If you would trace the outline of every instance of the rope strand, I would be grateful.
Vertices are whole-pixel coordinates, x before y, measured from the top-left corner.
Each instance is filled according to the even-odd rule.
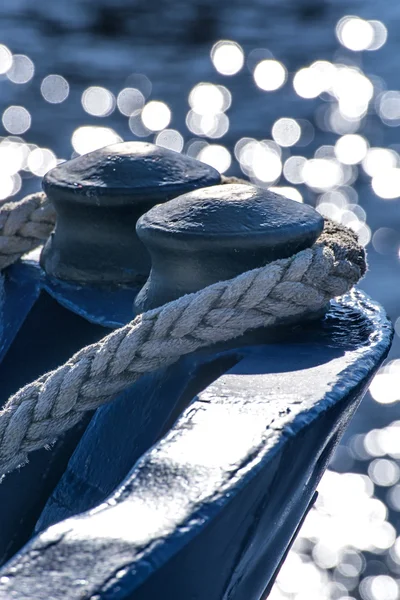
[[[32,250],[42,243],[46,241],[54,227],[56,219],[56,214],[54,208],[46,196],[43,192],[38,192],[27,196],[19,202],[10,202],[0,206],[0,271],[15,262],[24,254]]]

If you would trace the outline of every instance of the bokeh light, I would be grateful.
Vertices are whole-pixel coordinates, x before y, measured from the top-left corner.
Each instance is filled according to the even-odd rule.
[[[308,99],[315,98],[321,94],[321,93],[330,89],[336,73],[336,67],[331,63],[327,61],[315,61],[310,67],[302,68],[295,74],[293,81],[293,86],[297,94],[302,97]]]
[[[50,103],[55,104],[61,103],[66,100],[69,94],[69,85],[66,79],[60,75],[54,74],[50,74],[43,79],[41,85],[40,89],[43,97],[46,101]]]
[[[139,114],[143,107],[145,103],[145,98],[143,94],[139,89],[127,87],[120,91],[117,97],[117,105],[120,112],[124,115],[130,117],[131,115],[135,115]]]
[[[336,35],[341,44],[351,51],[357,52],[367,50],[377,50],[383,46],[387,39],[387,30],[385,26],[382,22],[377,20],[369,21],[363,19],[357,16],[346,16],[338,21],[336,28]]]
[[[278,61],[270,59],[266,59],[259,62],[256,67],[253,74],[255,82],[259,88],[265,91],[274,91],[283,86],[287,78],[287,71],[284,65]]]
[[[235,42],[226,40],[222,40],[213,45],[211,52],[211,60],[216,70],[223,75],[230,76],[236,74],[242,69],[244,62],[244,54],[243,50],[239,44]]]
[[[369,23],[373,27],[374,33],[374,38],[372,44],[366,49],[370,51],[379,49],[387,42],[388,32],[386,26],[382,22],[378,20],[370,20]]]
[[[83,92],[81,100],[84,110],[91,115],[98,117],[105,117],[110,115],[114,111],[116,103],[114,95],[110,91],[103,87],[95,86],[91,86]]]
[[[304,165],[302,171],[302,175],[306,184],[315,190],[328,190],[339,186],[344,183],[343,176],[343,171],[341,165],[337,160],[330,158],[315,158],[307,161]]]
[[[73,147],[76,153],[80,154],[80,155],[88,153],[103,147],[109,145],[123,141],[121,137],[116,132],[110,128],[93,126],[83,126],[76,129],[73,133],[71,141]]]
[[[377,575],[375,576],[369,576],[363,579],[363,580],[360,584],[360,593],[363,600],[398,600],[399,596],[399,585],[393,577],[386,575]]]
[[[390,168],[373,176],[371,184],[373,190],[378,197],[385,199],[394,199],[400,197],[400,168]]]
[[[396,91],[387,91],[382,94],[379,99],[378,109],[378,113],[383,121],[387,124],[392,126],[396,126],[400,125],[400,92]]]
[[[24,84],[30,81],[34,75],[34,64],[28,56],[24,55],[17,54],[12,56],[12,63],[11,67],[7,70],[6,74],[8,79],[12,82],[16,84]]]
[[[199,160],[215,168],[221,173],[226,172],[229,168],[231,164],[231,155],[227,148],[221,145],[213,144],[209,144],[202,148],[197,156],[198,160]]]
[[[28,110],[22,106],[18,106],[12,105],[7,108],[4,112],[2,118],[2,122],[4,127],[9,133],[18,135],[26,132],[30,128],[31,124],[31,116]]]
[[[336,29],[336,34],[341,44],[352,51],[359,51],[366,50],[373,45],[375,34],[374,28],[369,21],[354,16],[346,16],[338,22]]]
[[[290,183],[297,184],[304,183],[303,168],[308,159],[302,156],[291,156],[286,160],[284,164],[283,171],[285,177]]]
[[[373,97],[374,90],[373,85],[368,77],[355,68],[343,65],[336,67],[336,74],[329,92],[338,100],[339,109],[344,117],[351,119],[357,119],[365,115],[368,109],[369,103]]]
[[[228,89],[224,86],[217,85],[202,82],[196,85],[191,91],[189,95],[189,103],[194,112],[200,115],[215,114],[223,112],[229,108],[231,104],[231,95]]]
[[[151,131],[159,131],[167,127],[171,120],[171,112],[168,106],[164,102],[158,101],[151,101],[145,105],[142,111],[141,115],[142,121],[145,127]]]
[[[362,162],[362,167],[367,174],[372,177],[382,174],[387,170],[390,170],[400,165],[400,161],[396,152],[392,149],[386,148],[373,147],[368,150],[366,155]]]
[[[278,144],[269,140],[258,141],[250,138],[246,138],[238,142],[235,148],[235,153],[240,164],[242,171],[256,183],[267,183],[272,184],[278,181],[282,171],[281,149]]]
[[[5,74],[11,68],[13,61],[12,54],[10,50],[4,45],[0,43],[0,74]]]
[[[273,192],[280,195],[298,202],[303,202],[303,198],[299,190],[293,187],[285,186],[273,186],[268,189]]]
[[[274,124],[272,128],[272,137],[280,146],[285,147],[289,147],[295,145],[299,140],[301,136],[301,128],[297,121],[291,118],[279,118]]]
[[[398,359],[388,363],[388,364],[381,368],[373,380],[370,387],[370,393],[374,400],[380,404],[391,404],[400,401],[400,386],[398,385],[400,377],[400,360]]]
[[[338,160],[344,164],[351,165],[359,163],[365,158],[368,150],[368,142],[363,136],[356,134],[348,134],[339,138],[335,146],[335,153]]]
[[[372,461],[369,465],[368,470],[368,474],[372,481],[377,485],[386,487],[390,487],[397,483],[400,477],[400,470],[397,464],[392,460],[387,459],[383,458],[379,458]]]
[[[173,150],[177,152],[181,152],[183,148],[184,144],[184,140],[182,135],[177,131],[173,129],[165,129],[156,135],[155,144],[160,146],[166,148]]]
[[[372,243],[374,250],[380,254],[385,255],[390,255],[388,254],[397,255],[400,245],[400,233],[394,229],[386,227],[381,227],[376,229],[372,237]]]
[[[43,177],[50,169],[54,168],[57,164],[57,160],[55,154],[50,150],[46,148],[35,148],[29,155],[27,161],[27,165],[29,170],[36,176]]]

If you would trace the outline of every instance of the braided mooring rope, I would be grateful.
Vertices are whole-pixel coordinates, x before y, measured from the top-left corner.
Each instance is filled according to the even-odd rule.
[[[65,364],[27,385],[10,398],[0,413],[0,474],[7,473],[25,462],[30,452],[52,443],[56,438],[76,424],[86,412],[105,404],[133,383],[143,374],[174,363],[182,356],[212,344],[233,339],[254,328],[274,325],[284,318],[300,316],[309,311],[319,311],[330,299],[348,292],[366,272],[365,252],[358,243],[356,233],[327,219],[323,233],[311,248],[301,251],[289,258],[277,260],[261,268],[249,271],[231,280],[219,282],[204,289],[137,316],[132,322],[108,335],[98,342],[82,349]],[[43,194],[34,194],[21,202],[15,213],[10,204],[0,208],[0,267],[10,264],[19,256],[47,237],[54,222],[54,212]]]
[[[30,195],[18,202],[10,202],[0,206],[0,271],[15,262],[24,254],[34,249],[48,238],[55,225],[56,215],[54,208],[46,196],[43,192],[39,192]]]

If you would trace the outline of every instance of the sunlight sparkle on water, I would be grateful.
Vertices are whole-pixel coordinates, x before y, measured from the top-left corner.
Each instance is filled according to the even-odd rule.
[[[11,176],[16,174],[26,166],[27,157],[29,154],[29,149],[27,145],[22,143],[11,142],[6,139],[0,143],[0,163],[2,167],[2,173]]]
[[[226,40],[222,40],[213,45],[211,52],[211,60],[216,70],[223,75],[229,76],[234,75],[242,69],[244,62],[244,54],[243,50],[239,44],[233,41]]]
[[[113,129],[105,127],[89,126],[82,126],[75,130],[72,136],[71,142],[74,149],[78,154],[85,154],[103,147],[109,145],[123,141],[122,139]]]
[[[337,160],[329,158],[317,158],[306,161],[302,169],[302,175],[306,184],[313,189],[318,190],[328,190],[343,184],[343,172],[340,164]]]
[[[384,171],[394,168],[400,165],[399,155],[392,149],[387,148],[371,147],[362,162],[362,166],[364,170],[369,176],[373,177],[378,175]]]
[[[258,63],[253,74],[255,82],[259,88],[265,91],[274,91],[283,86],[287,78],[287,71],[285,67],[281,62],[271,59],[266,59]]]
[[[372,461],[368,468],[368,474],[372,481],[377,485],[386,487],[390,487],[397,483],[400,477],[400,470],[397,464],[392,460],[380,458]]]
[[[152,131],[159,131],[167,127],[171,120],[171,111],[168,106],[164,102],[158,101],[151,101],[145,105],[143,109],[141,114],[141,118],[143,123],[146,128]]]
[[[215,144],[209,144],[201,149],[197,157],[197,159],[215,168],[221,173],[226,172],[229,168],[231,164],[231,155],[227,148],[221,145]]]
[[[8,48],[4,45],[0,43],[0,74],[4,74],[11,68],[13,60],[12,59],[12,54]]]
[[[328,90],[331,86],[336,72],[335,66],[331,63],[327,61],[316,61],[308,67],[300,69],[295,75],[293,81],[293,86],[297,94],[302,97],[308,99],[315,98],[323,92]]]
[[[139,89],[127,87],[120,91],[117,97],[117,105],[120,112],[124,115],[130,117],[131,115],[135,115],[139,114],[143,107],[145,103],[145,98],[143,94]]]
[[[110,115],[114,111],[116,103],[114,95],[110,91],[103,87],[95,86],[91,86],[83,92],[81,100],[84,110],[91,115],[99,117],[105,117]]]
[[[339,161],[345,164],[350,165],[360,163],[366,156],[368,149],[368,142],[363,136],[356,134],[347,134],[338,139],[335,145],[335,154]]]
[[[212,138],[219,138],[226,134],[229,128],[229,118],[223,113],[198,115],[199,114],[192,110],[187,114],[186,121],[186,125],[191,132],[199,136],[206,136]]]
[[[379,575],[375,576],[369,576],[363,579],[363,580],[360,584],[360,593],[363,600],[398,600],[399,596],[399,587],[395,579],[387,575]]]
[[[371,186],[376,195],[384,199],[394,199],[400,197],[400,168],[390,168],[392,169],[387,169],[383,172],[380,172],[373,176]]]
[[[184,144],[184,140],[181,134],[177,130],[171,129],[165,129],[156,135],[155,144],[160,146],[166,148],[179,152],[181,152],[183,148]]]
[[[281,150],[277,143],[270,140],[264,140],[260,142],[250,138],[246,138],[239,146],[239,142],[235,149],[242,171],[250,177],[261,183],[275,183],[279,178],[282,171]]]
[[[0,175],[0,200],[4,200],[15,193],[14,190],[14,181],[13,176],[6,175],[4,174],[5,175]]]
[[[373,50],[377,50],[381,48],[385,44],[387,40],[388,34],[386,26],[379,20],[370,20],[369,22],[374,30],[374,39],[372,43],[368,49],[369,51]]]
[[[400,232],[392,228],[385,227],[381,227],[376,229],[373,235],[372,240],[372,244],[376,252],[383,255],[397,255],[399,249],[400,243]]]
[[[7,71],[6,75],[9,80],[16,84],[24,84],[31,80],[34,74],[34,65],[32,61],[28,56],[24,55],[17,54],[12,56],[12,65]]]
[[[50,169],[54,168],[57,164],[57,160],[55,154],[50,150],[46,148],[35,148],[29,155],[27,161],[27,165],[30,171],[36,176],[43,177]]]
[[[367,21],[358,17],[352,16],[344,16],[338,23],[336,27],[336,34],[341,44],[350,50],[357,51],[367,50],[373,43],[374,39],[374,27]]]
[[[61,103],[66,100],[69,94],[69,85],[66,79],[60,75],[54,74],[50,74],[43,79],[41,85],[40,89],[43,97],[46,101],[50,103],[55,104]]]
[[[375,401],[381,404],[391,404],[400,401],[400,388],[399,384],[400,376],[400,359],[391,361],[382,367],[371,383],[369,391]]]
[[[272,128],[272,137],[280,146],[285,147],[291,147],[299,141],[301,134],[301,128],[297,121],[291,118],[279,118],[274,124]]]
[[[326,108],[324,116],[324,129],[329,130],[339,135],[351,134],[357,132],[361,125],[361,118],[348,118],[340,111],[339,104],[333,103],[329,106],[321,108]]]
[[[231,94],[225,86],[215,85],[210,83],[202,82],[194,86],[189,95],[189,104],[194,112],[200,115],[215,114],[223,112],[229,108],[231,104]]]
[[[374,90],[373,85],[367,77],[356,68],[339,65],[336,69],[336,73],[329,92],[338,100],[340,112],[347,118],[352,119],[357,119],[365,115],[367,111],[369,103],[373,96]]]
[[[30,128],[31,124],[31,116],[28,110],[21,106],[16,106],[12,105],[7,108],[4,112],[2,117],[2,121],[3,125],[8,132],[16,135],[24,133]]]
[[[144,124],[141,117],[141,113],[140,111],[136,114],[132,114],[129,118],[128,124],[130,129],[135,136],[140,137],[147,137],[155,132],[147,128]]]
[[[357,52],[367,50],[377,50],[383,46],[387,38],[387,30],[384,24],[379,21],[368,21],[356,16],[345,16],[337,23],[336,30],[336,34],[338,39],[341,44],[350,50]]]
[[[295,188],[288,186],[274,186],[269,188],[269,190],[275,193],[298,202],[303,202],[303,199],[301,193]]]
[[[283,173],[286,179],[290,182],[294,184],[299,184],[304,183],[303,168],[308,159],[302,156],[290,156],[285,162],[283,168]]]
[[[378,106],[378,111],[379,115],[384,122],[389,125],[394,126],[398,126],[400,123],[400,92],[396,91],[386,91],[380,96]]]

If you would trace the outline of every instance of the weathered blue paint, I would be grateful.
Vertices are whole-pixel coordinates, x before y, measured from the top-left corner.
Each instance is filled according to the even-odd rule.
[[[85,319],[64,308],[46,292],[47,281],[36,261],[22,261],[7,269],[5,283],[5,298],[3,309],[5,326],[0,335],[0,344],[3,354],[0,364],[0,407],[16,391],[49,370],[56,368],[82,347],[96,341],[112,330],[90,323]],[[90,414],[85,419],[64,436],[59,439],[51,451],[41,450],[32,454],[27,466],[8,475],[0,483],[0,565],[14,554],[30,537],[40,514],[48,498],[64,471],[74,449],[90,419]],[[86,305],[84,300],[81,305],[81,311],[84,315]]]
[[[40,286],[41,272],[37,263],[25,261],[22,267],[10,267],[4,282],[4,298],[2,298],[0,333],[0,362],[8,350],[30,310],[39,296],[40,292]]]
[[[318,482],[337,443],[371,379],[387,353],[391,342],[392,328],[382,310],[362,293],[354,292],[339,302],[335,302],[322,321],[304,324],[290,330],[281,342],[224,350],[213,356],[216,365],[222,358],[225,362],[213,382],[203,382],[192,402],[188,393],[185,400],[186,409],[168,431],[161,431],[162,437],[142,455],[111,497],[92,511],[59,523],[41,534],[0,571],[0,599],[61,600],[151,600],[166,597],[178,600],[258,600],[270,584],[300,522],[311,502]],[[117,458],[103,456],[103,466],[106,473],[116,468]],[[127,422],[135,409],[120,401]],[[153,400],[157,411],[161,397],[148,397],[150,417]],[[106,416],[98,421],[99,431],[106,428]],[[90,468],[99,475],[99,464],[93,461]],[[125,442],[130,429],[125,427]],[[166,390],[165,402],[171,401]]]
[[[134,316],[133,301],[141,287],[122,285],[100,287],[95,285],[74,283],[63,281],[47,276],[42,279],[41,287],[62,306],[92,323],[111,329],[120,327],[131,321]]]

